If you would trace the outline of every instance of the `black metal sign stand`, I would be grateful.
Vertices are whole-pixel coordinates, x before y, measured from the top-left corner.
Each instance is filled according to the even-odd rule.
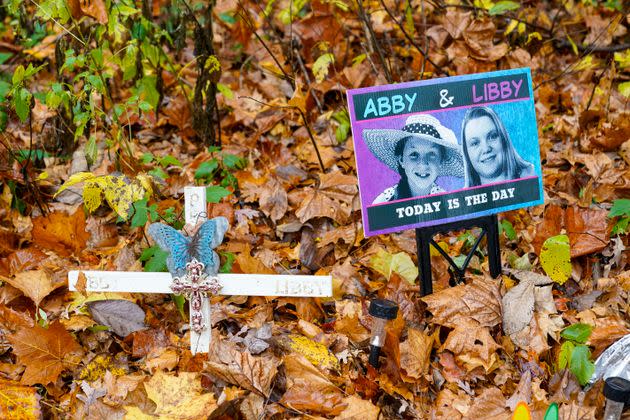
[[[447,261],[451,267],[458,281],[462,281],[466,270],[474,253],[484,236],[487,236],[487,243],[490,273],[492,277],[497,277],[501,272],[501,261],[499,243],[498,218],[496,214],[477,218],[421,228],[416,228],[416,239],[417,245],[418,263],[420,271],[421,289],[422,297],[433,293],[430,254],[430,246],[433,245]],[[434,241],[433,237],[439,233],[446,233],[457,230],[474,228],[475,227],[481,228],[481,233],[475,242],[462,267],[459,267],[445,251]]]

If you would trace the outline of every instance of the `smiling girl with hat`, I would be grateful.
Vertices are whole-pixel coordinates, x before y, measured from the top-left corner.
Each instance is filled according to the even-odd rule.
[[[376,204],[406,198],[424,196],[444,192],[443,188],[436,184],[436,179],[441,176],[452,176],[462,178],[464,174],[463,161],[459,145],[453,131],[443,126],[435,117],[425,114],[409,116],[403,129],[376,129],[364,130],[363,135],[365,142],[369,149],[378,159],[400,175],[401,179],[398,183],[382,192],[372,203]]]

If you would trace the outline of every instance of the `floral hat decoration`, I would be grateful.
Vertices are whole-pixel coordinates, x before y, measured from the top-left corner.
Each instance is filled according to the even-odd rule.
[[[438,119],[428,114],[417,114],[407,118],[405,125],[402,129],[368,129],[363,131],[364,140],[369,149],[377,158],[394,171],[398,173],[399,161],[395,154],[395,150],[399,140],[408,137],[420,138],[444,147],[445,154],[439,168],[439,176],[447,176],[464,177],[464,166],[460,146],[454,133],[451,129],[444,127]]]

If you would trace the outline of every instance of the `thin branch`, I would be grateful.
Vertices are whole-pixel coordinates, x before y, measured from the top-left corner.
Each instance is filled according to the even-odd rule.
[[[249,99],[260,104],[274,108],[289,109],[296,109],[300,114],[302,118],[305,127],[309,135],[311,141],[315,150],[322,173],[325,173],[324,165],[317,145],[305,115],[299,107],[290,105],[275,105],[264,102],[248,96],[239,96],[239,98]]]
[[[276,57],[270,49],[265,42],[258,34],[255,28],[248,18],[245,14],[246,12],[241,3],[239,1],[239,8],[240,8],[238,13],[245,23],[273,60],[278,68],[281,72],[286,80],[290,83],[293,89],[295,89],[295,82],[293,78],[286,72]]]
[[[391,19],[395,22],[398,27],[402,32],[407,40],[412,44],[423,57],[423,74],[424,72],[424,65],[426,60],[431,64],[442,74],[448,76],[449,74],[444,69],[429,58],[427,52],[422,49],[413,39],[407,32],[404,27],[393,14],[390,10],[386,5],[384,0],[379,0],[382,6]]]
[[[586,51],[591,52],[599,52],[612,53],[626,50],[630,48],[630,43],[611,45],[608,46],[591,44],[591,45],[578,44],[572,44],[566,40],[560,40],[555,43],[556,48],[571,48],[575,45],[579,51],[584,52]]]
[[[376,51],[387,80],[390,84],[394,82],[389,68],[387,64],[382,50],[377,40],[371,24],[369,19],[366,14],[361,0],[357,0],[357,3],[359,11],[359,17],[363,22],[365,26],[368,33],[369,38]]]

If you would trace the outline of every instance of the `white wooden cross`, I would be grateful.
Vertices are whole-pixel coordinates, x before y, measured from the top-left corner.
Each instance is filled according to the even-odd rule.
[[[217,276],[219,290],[217,294],[225,295],[314,297],[332,297],[332,276],[282,275],[245,274],[221,274]],[[173,279],[170,273],[156,272],[80,271],[69,271],[68,277],[70,290],[75,291],[80,272],[86,276],[86,291],[91,292],[167,293],[173,293],[173,287],[180,292],[187,287],[181,284],[181,279]],[[201,299],[202,327],[205,323],[206,328],[200,328],[199,319],[193,319],[193,314],[198,313],[197,305],[198,299],[189,300],[190,311],[191,353],[208,353],[211,338],[210,323],[210,300],[204,292]],[[187,225],[194,225],[207,220],[205,187],[185,187],[185,216]]]

